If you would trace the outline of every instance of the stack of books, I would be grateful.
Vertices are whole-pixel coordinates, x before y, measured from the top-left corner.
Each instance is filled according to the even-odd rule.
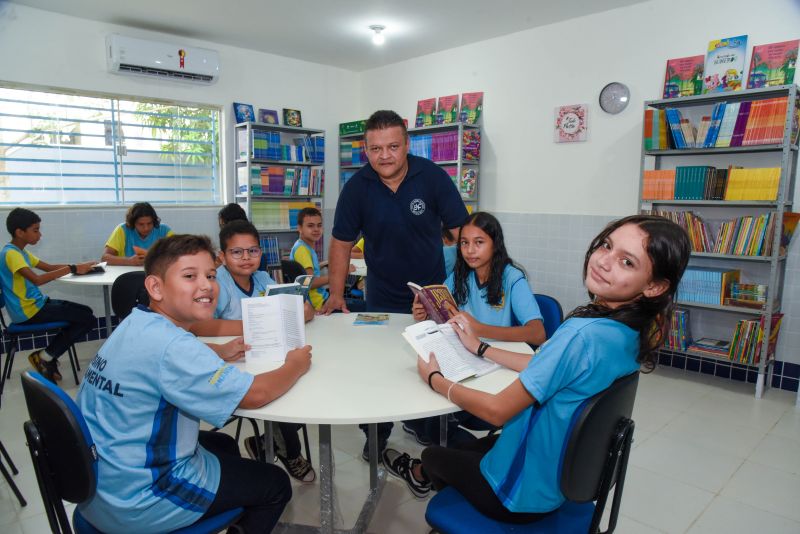
[[[723,305],[725,297],[730,298],[730,286],[732,282],[738,282],[740,278],[740,271],[731,269],[704,267],[687,267],[678,287],[677,298],[679,302],[715,305]]]
[[[756,366],[760,361],[761,349],[763,341],[764,316],[759,319],[740,320],[737,324],[731,344],[728,357],[732,361]],[[770,338],[768,343],[767,354],[768,360],[774,353],[783,314],[777,313],[772,315]]]
[[[689,351],[696,353],[702,356],[707,356],[717,358],[728,358],[730,350],[730,341],[721,340],[709,338],[702,338],[693,342],[689,346]]]
[[[735,282],[731,284],[730,297],[725,299],[725,305],[747,307],[758,309],[764,309],[767,301],[767,285],[761,284],[746,284]]]
[[[665,347],[672,350],[686,351],[691,341],[691,337],[689,331],[689,310],[676,309],[672,313],[670,320],[670,326],[668,334],[665,340]]]

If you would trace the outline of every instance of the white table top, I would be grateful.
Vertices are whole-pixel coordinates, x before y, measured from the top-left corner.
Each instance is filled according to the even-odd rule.
[[[460,409],[444,397],[430,390],[417,374],[415,350],[400,336],[403,329],[414,321],[409,314],[390,314],[389,324],[382,326],[352,326],[356,313],[319,316],[306,325],[306,340],[313,347],[311,368],[286,395],[265,406],[254,410],[236,410],[237,415],[272,421],[317,424],[346,424],[397,421],[446,414]],[[516,378],[517,373],[507,369],[500,369],[482,377],[470,379],[462,383],[470,387],[493,393],[500,391]],[[235,364],[253,374],[271,370],[279,365],[267,363],[257,366],[250,361]],[[492,345],[522,352],[533,353],[525,343],[492,342]],[[207,342],[226,342],[229,338],[201,338]]]
[[[112,285],[116,279],[124,273],[145,270],[140,266],[128,266],[106,265],[104,273],[100,273],[83,275],[73,275],[71,274],[55,279],[65,283],[98,286]]]

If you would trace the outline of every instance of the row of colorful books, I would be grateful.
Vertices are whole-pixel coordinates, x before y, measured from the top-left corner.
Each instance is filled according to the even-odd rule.
[[[340,188],[343,188],[349,179],[356,174],[357,170],[340,169]]]
[[[457,165],[443,167],[451,178],[459,191],[463,199],[474,200],[477,192],[478,173],[478,169],[473,166],[464,166],[459,176]]]
[[[302,136],[293,138],[291,144],[282,143],[281,132],[253,130],[252,135],[252,141],[253,151],[251,155],[254,159],[264,159],[276,161],[283,161],[317,163],[324,164],[324,136]],[[248,157],[247,148],[246,130],[239,130],[239,158]]]
[[[670,317],[670,325],[668,334],[664,341],[664,346],[669,349],[674,350],[686,351],[691,341],[691,336],[689,330],[689,310],[674,309]]]
[[[281,253],[279,246],[278,237],[274,235],[261,235],[259,240],[262,251],[266,258],[267,265],[273,266],[276,265],[280,265]]]
[[[665,150],[670,148],[671,141],[669,136],[665,111],[661,109],[653,108],[647,108],[645,111],[644,126],[644,150]]]
[[[340,165],[345,166],[366,164],[368,160],[365,148],[365,140],[344,140],[340,142]]]
[[[767,285],[761,284],[748,284],[735,282],[731,284],[730,297],[725,299],[725,305],[748,307],[762,310],[767,302],[768,292]]]
[[[686,269],[678,287],[677,300],[681,302],[715,305],[723,305],[725,297],[730,297],[730,285],[734,282],[739,282],[741,273],[738,269],[732,269],[690,266]]]
[[[438,104],[436,98],[423,99],[418,101],[415,122],[415,128],[437,124],[449,124],[459,122],[470,124],[476,124],[479,120],[482,112],[483,102],[483,92],[475,92],[471,93],[462,93],[461,98],[461,104],[459,109],[458,94],[438,97]]]
[[[297,217],[300,210],[306,207],[314,207],[321,209],[321,202],[285,201],[275,201],[273,202],[252,202],[251,213],[251,221],[259,230],[270,229],[294,229],[297,225]]]
[[[249,188],[251,195],[321,195],[324,190],[324,169],[320,167],[292,167],[251,165],[249,180],[247,178],[247,167],[239,167],[237,171],[237,193],[246,194]]]
[[[759,168],[746,168],[730,166],[726,169],[718,169],[712,166],[679,166],[674,169],[644,170],[642,200],[749,200],[768,201],[777,199],[781,175],[781,167]]]
[[[458,130],[438,133],[415,135],[410,136],[410,143],[409,152],[414,155],[426,158],[436,162],[459,160],[459,141]],[[462,138],[462,159],[472,161],[478,161],[480,157],[480,130],[464,130]]]
[[[752,319],[740,320],[737,324],[731,344],[728,356],[731,361],[752,365],[758,364],[760,360],[764,335],[765,317],[763,316],[759,319]],[[772,315],[770,334],[767,349],[767,360],[771,359],[774,353],[783,316],[781,312]]]

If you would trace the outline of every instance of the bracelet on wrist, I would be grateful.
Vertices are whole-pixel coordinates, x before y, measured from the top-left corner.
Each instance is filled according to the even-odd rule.
[[[428,378],[428,382],[430,389],[435,391],[432,385],[432,378],[437,374],[443,377],[444,379],[444,376],[441,371],[436,370],[438,371],[433,371],[429,374]]]
[[[455,386],[459,383],[456,382],[452,382],[447,391],[447,398],[448,402],[452,402],[450,395],[453,388]]]
[[[70,271],[73,275],[77,273],[77,266],[74,264],[69,264],[68,266]]]
[[[480,344],[477,350],[476,354],[478,357],[483,358],[486,351],[490,348],[489,344],[484,342],[480,342]]]

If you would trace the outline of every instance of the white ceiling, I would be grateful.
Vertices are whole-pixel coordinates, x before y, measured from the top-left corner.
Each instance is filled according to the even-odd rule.
[[[573,18],[638,3],[643,0],[290,0],[12,0],[19,4],[82,18],[230,45],[357,71],[366,70],[443,50]],[[372,45],[368,25],[385,25],[386,43],[381,47]]]

